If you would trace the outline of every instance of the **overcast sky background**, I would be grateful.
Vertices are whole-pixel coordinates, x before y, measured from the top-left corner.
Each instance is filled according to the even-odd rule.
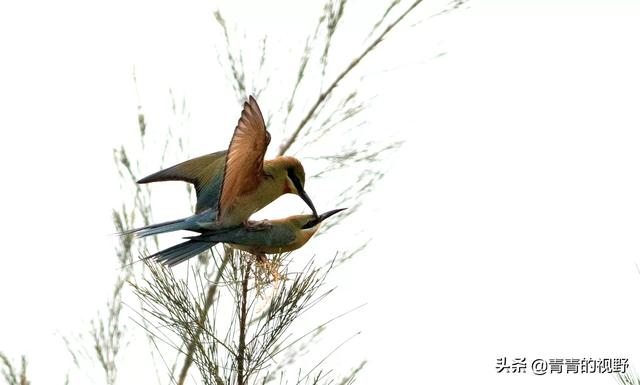
[[[327,331],[339,342],[360,330],[361,334],[327,361],[327,367],[345,368],[369,360],[357,383],[613,384],[608,375],[496,375],[497,357],[558,358],[630,358],[637,367],[640,356],[640,275],[638,271],[640,222],[640,71],[640,4],[636,1],[488,1],[470,1],[467,9],[409,27],[440,8],[426,3],[363,64],[362,92],[374,98],[367,113],[368,130],[406,140],[403,146],[388,162],[388,174],[370,195],[349,231],[368,234],[373,240],[368,248],[333,277],[340,290],[327,314],[337,314],[362,303],[368,304]],[[168,88],[187,99],[190,108],[188,154],[194,156],[225,148],[240,109],[219,69],[211,36],[218,33],[210,13],[219,6],[250,36],[268,31],[283,52],[302,43],[318,10],[294,1],[271,1],[271,6],[204,2],[28,2],[0,4],[0,117],[3,181],[0,203],[3,266],[0,270],[0,351],[17,359],[21,353],[28,356],[33,384],[62,383],[72,364],[60,337],[82,331],[107,300],[116,271],[110,209],[120,203],[121,191],[112,160],[111,148],[134,141],[138,98],[130,76],[135,65],[140,95],[155,128],[171,121]],[[126,356],[120,383],[156,383],[152,372],[143,370],[146,351],[136,350]],[[356,1],[353,7],[362,11],[346,15],[355,32],[375,20],[375,11]],[[333,188],[308,181],[308,192],[325,209],[330,209]],[[282,198],[266,214],[286,216],[304,206],[293,197]],[[338,249],[351,238],[351,232],[334,232],[320,238]],[[359,49],[345,43],[335,54],[347,63]],[[186,214],[183,200],[160,214],[167,218]],[[184,192],[182,187],[160,186],[158,197]],[[326,246],[312,241],[299,259]],[[210,127],[225,126],[223,139],[216,138]],[[74,373],[71,384],[92,381]],[[277,101],[260,101],[262,109],[274,108]]]

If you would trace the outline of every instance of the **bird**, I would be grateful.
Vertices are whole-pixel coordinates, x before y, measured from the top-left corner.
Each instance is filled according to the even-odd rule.
[[[249,222],[250,216],[284,194],[291,193],[299,195],[317,217],[317,212],[312,201],[304,189],[305,181],[305,172],[301,162],[296,158],[289,156],[279,156],[270,160],[263,160],[271,138],[256,100],[251,96],[244,104],[242,112],[227,150],[213,153],[188,160],[140,179],[136,183],[143,184],[164,181],[184,181],[194,185],[197,197],[194,215],[180,219],[151,225],[126,231],[122,234],[130,234],[141,237],[179,230],[186,230],[200,232],[236,226],[242,224],[246,227],[256,226],[260,229],[260,222]]]
[[[267,221],[268,225],[258,230],[252,230],[242,226],[206,232],[196,236],[185,237],[186,241],[155,253],[145,258],[152,258],[158,262],[170,267],[174,266],[209,249],[218,243],[225,243],[234,248],[253,254],[260,260],[266,261],[266,254],[273,254],[289,252],[304,246],[318,230],[323,221],[346,208],[341,208],[328,211],[318,216],[310,215],[296,215],[284,218]]]

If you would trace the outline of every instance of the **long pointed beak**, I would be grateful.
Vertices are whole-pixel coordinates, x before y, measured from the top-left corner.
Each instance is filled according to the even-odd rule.
[[[314,206],[312,201],[305,191],[301,189],[299,189],[298,192],[298,194],[303,200],[311,209],[315,217],[318,218],[318,215],[316,210]]]
[[[331,210],[322,214],[318,217],[318,222],[321,222],[339,212],[340,212],[347,209],[345,208],[339,208],[341,209],[337,209]]]

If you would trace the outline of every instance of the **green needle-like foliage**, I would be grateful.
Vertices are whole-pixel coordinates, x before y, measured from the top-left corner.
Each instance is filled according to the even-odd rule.
[[[266,264],[257,261],[253,255],[227,248],[213,249],[188,262],[188,273],[181,275],[152,261],[140,259],[159,248],[158,238],[134,239],[129,235],[120,237],[114,252],[119,268],[111,295],[86,332],[64,338],[74,364],[84,374],[99,371],[106,384],[129,383],[119,377],[120,359],[134,335],[142,333],[148,342],[149,352],[155,367],[137,369],[150,372],[148,378],[162,384],[202,383],[220,385],[277,384],[352,384],[367,361],[355,362],[352,370],[342,375],[323,367],[328,357],[359,334],[358,332],[317,357],[312,348],[332,322],[359,308],[328,316],[312,315],[316,326],[306,330],[296,329],[296,323],[322,301],[329,301],[333,288],[327,286],[327,274],[366,249],[366,242],[354,244],[317,264],[313,259],[299,267],[290,255],[276,255]],[[319,14],[310,30],[300,53],[286,58],[269,54],[274,42],[265,34],[255,44],[259,54],[254,64],[244,53],[251,51],[238,36],[237,31],[247,29],[240,20],[228,20],[220,9],[215,11],[211,20],[219,27],[218,59],[225,69],[229,85],[240,103],[250,94],[259,96],[264,92],[279,108],[265,108],[265,119],[270,128],[278,155],[296,154],[316,172],[308,178],[327,180],[345,172],[356,175],[344,189],[329,197],[334,205],[350,207],[322,228],[326,231],[335,225],[349,231],[339,220],[353,214],[363,203],[363,198],[385,174],[384,160],[402,144],[396,140],[370,138],[366,129],[365,115],[368,105],[359,91],[357,79],[363,80],[362,63],[376,50],[382,49],[384,41],[421,6],[422,0],[391,0],[381,6],[377,18],[371,21],[361,46],[352,47],[353,57],[341,58],[334,52],[343,31],[351,31],[351,21],[361,18],[346,0],[329,0],[318,6]],[[123,200],[112,213],[115,230],[119,232],[154,222],[151,187],[135,183],[142,176],[140,162],[145,162],[144,170],[162,167],[186,158],[190,114],[186,96],[180,98],[171,88],[168,92],[173,120],[154,124],[158,119],[150,118],[139,92],[137,106],[138,142],[115,149],[113,154],[123,193]],[[10,385],[28,385],[25,358],[17,370],[5,355],[0,354],[3,378]],[[271,87],[284,60],[290,60],[289,67],[296,68],[291,79],[277,79],[278,87]],[[465,1],[455,1],[439,15],[459,7]],[[341,146],[325,146],[331,138]],[[188,200],[192,189],[188,185],[184,199]],[[134,70],[133,81],[138,92],[138,81]],[[153,150],[158,156],[149,158]]]

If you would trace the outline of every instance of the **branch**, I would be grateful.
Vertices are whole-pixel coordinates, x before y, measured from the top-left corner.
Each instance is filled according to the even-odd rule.
[[[237,359],[237,370],[238,368],[237,381],[238,385],[243,385],[244,383],[243,379],[244,375],[244,358],[246,346],[246,332],[247,304],[248,282],[251,262],[249,261],[246,266],[242,283],[242,291],[240,319],[239,330],[239,343]]]
[[[193,356],[197,345],[197,341],[204,329],[204,325],[207,315],[209,309],[213,304],[218,285],[222,277],[223,272],[229,259],[229,254],[225,252],[225,256],[220,266],[214,282],[209,286],[204,306],[200,314],[200,317],[198,321],[198,328],[193,338],[190,342],[187,348],[187,355],[184,361],[183,366],[180,372],[177,385],[183,385],[186,379],[188,370],[193,361]]]
[[[30,385],[30,382],[28,381],[26,373],[27,363],[25,356],[21,356],[20,367],[18,371],[15,370],[17,369],[12,363],[7,356],[0,352],[0,367],[2,367],[2,376],[8,385]]]
[[[301,121],[291,136],[282,143],[279,149],[278,156],[282,156],[291,146],[295,141],[302,130],[306,126],[318,108],[330,94],[342,79],[354,68],[359,64],[361,60],[371,52],[396,25],[402,20],[418,5],[423,1],[421,0],[415,0],[413,4],[393,22],[387,26],[375,40],[355,59],[342,71],[328,88],[323,92],[319,96],[315,103]]]

